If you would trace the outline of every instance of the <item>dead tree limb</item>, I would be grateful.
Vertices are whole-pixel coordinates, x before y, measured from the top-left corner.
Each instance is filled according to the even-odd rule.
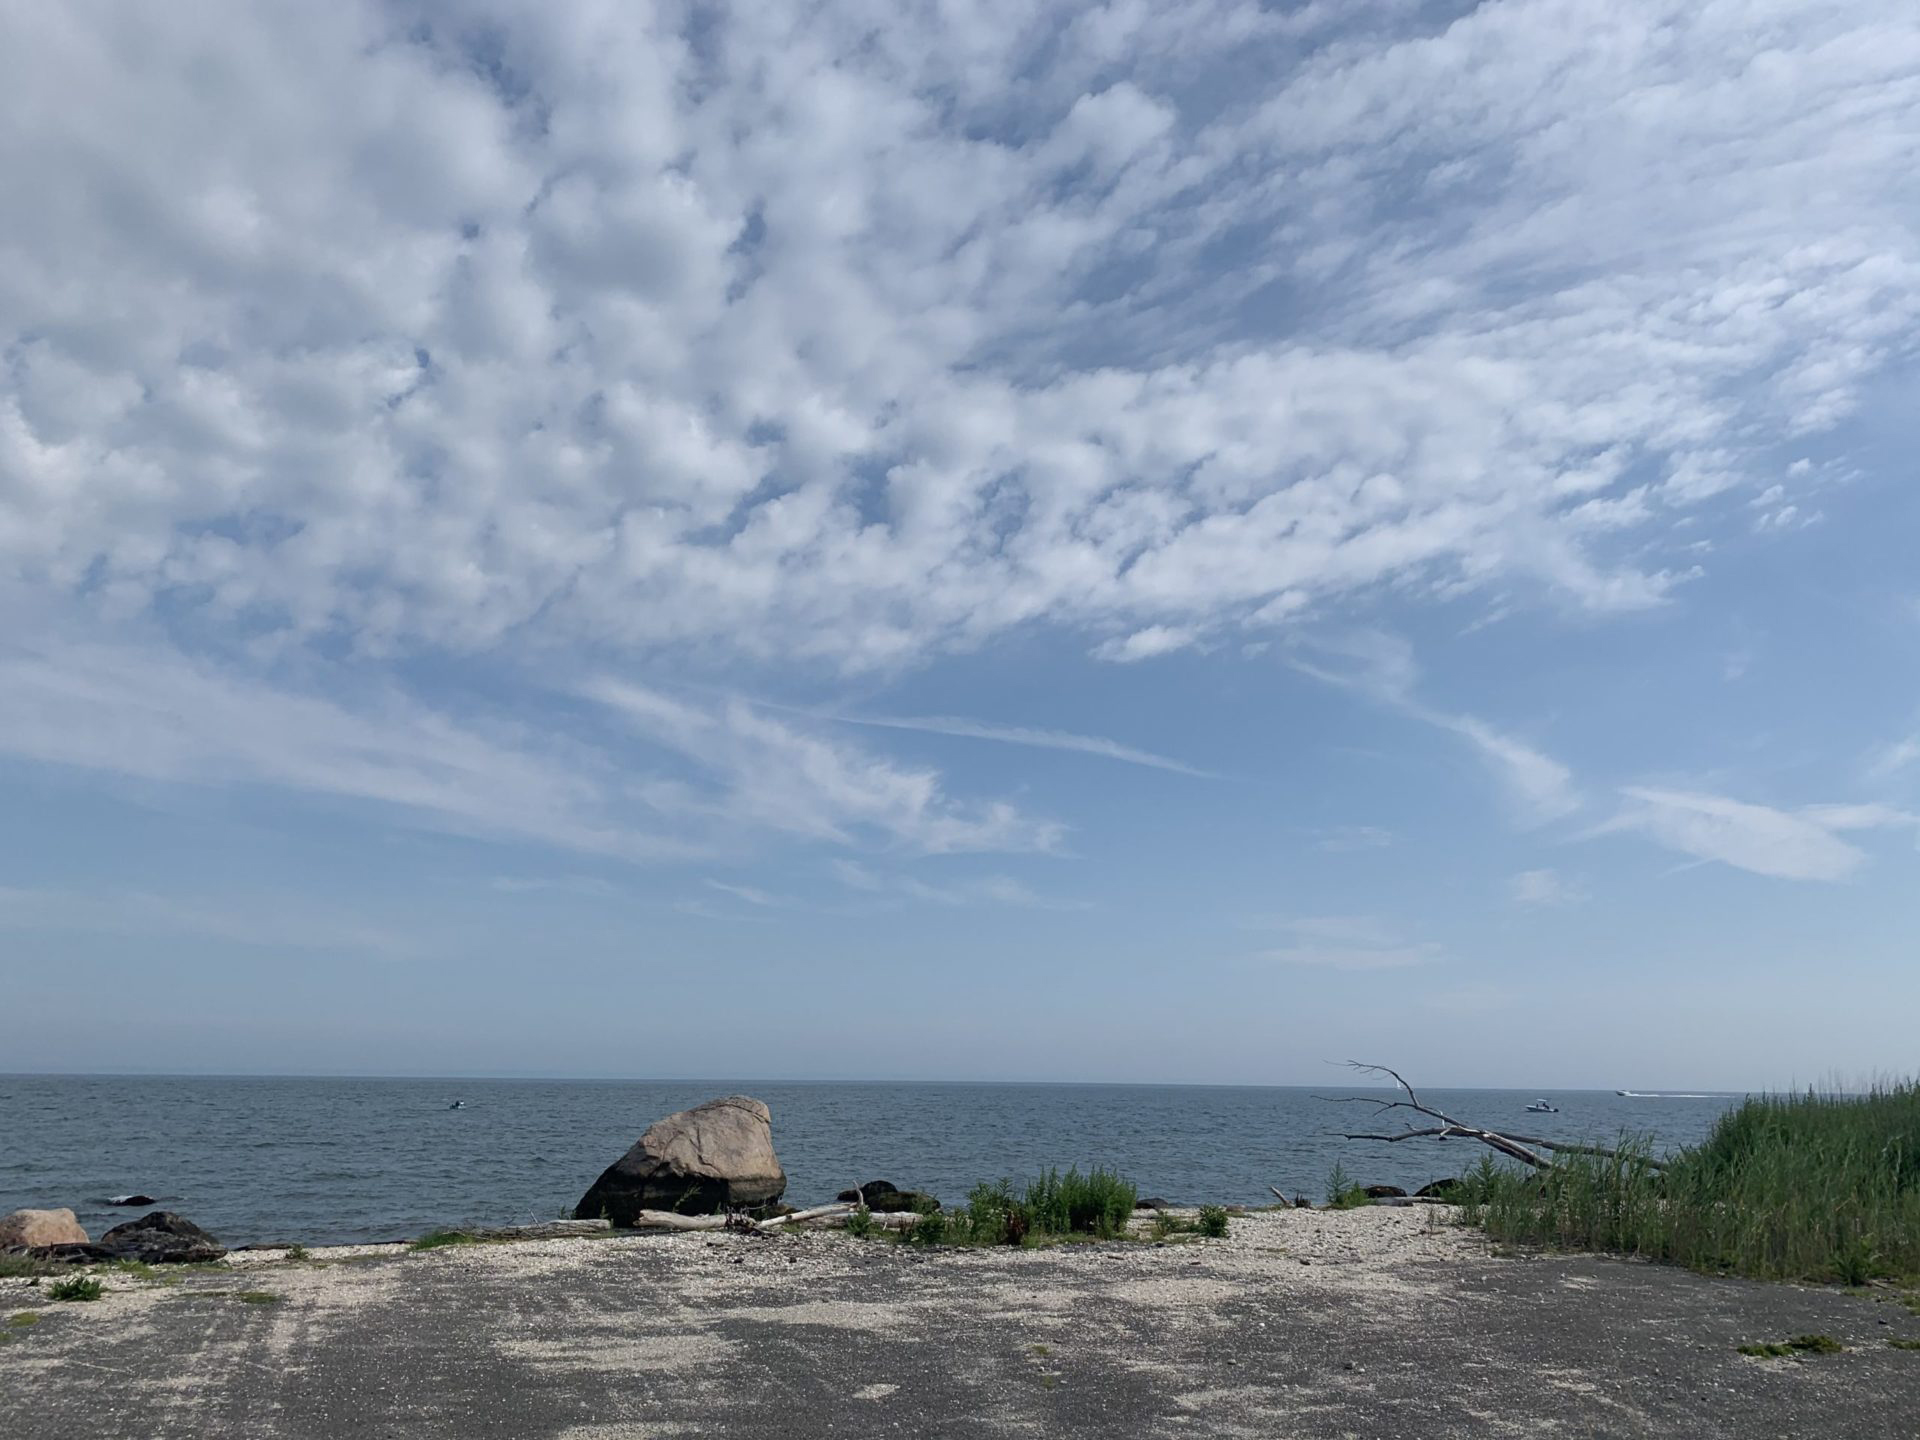
[[[1420,1099],[1416,1091],[1398,1072],[1387,1066],[1349,1061],[1349,1067],[1367,1073],[1390,1076],[1406,1099],[1383,1100],[1376,1096],[1315,1096],[1330,1103],[1373,1104],[1376,1114],[1405,1109],[1441,1123],[1431,1126],[1386,1133],[1344,1133],[1341,1138],[1396,1143],[1409,1139],[1430,1138],[1442,1139],[1461,1138],[1473,1139],[1534,1168],[1545,1169],[1553,1165],[1552,1155],[1562,1153],[1621,1159],[1619,1151],[1603,1147],[1507,1133],[1466,1124]],[[1664,1168],[1665,1161],[1645,1156],[1644,1163],[1655,1169]]]

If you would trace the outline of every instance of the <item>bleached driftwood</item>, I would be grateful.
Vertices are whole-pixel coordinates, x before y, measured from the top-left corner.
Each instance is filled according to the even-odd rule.
[[[462,1232],[482,1240],[525,1240],[573,1237],[604,1233],[612,1229],[611,1221],[603,1218],[577,1220],[560,1220],[517,1226],[473,1228]]]
[[[1475,1140],[1539,1170],[1551,1167],[1553,1153],[1582,1154],[1619,1159],[1619,1152],[1608,1148],[1491,1130],[1466,1124],[1421,1101],[1411,1085],[1397,1072],[1386,1066],[1349,1061],[1350,1067],[1365,1072],[1390,1076],[1406,1099],[1386,1101],[1370,1096],[1314,1097],[1332,1103],[1374,1104],[1377,1114],[1393,1110],[1409,1110],[1439,1122],[1431,1126],[1384,1133],[1374,1132],[1344,1133],[1341,1138],[1392,1143],[1421,1138],[1466,1138]],[[1653,1169],[1664,1168],[1665,1162],[1648,1156],[1643,1162]]]
[[[848,1203],[835,1203],[756,1220],[743,1214],[725,1215],[689,1215],[653,1210],[638,1210],[628,1228],[682,1231],[713,1231],[732,1230],[740,1233],[766,1235],[789,1227],[832,1228],[843,1226],[859,1207]],[[873,1227],[887,1229],[907,1229],[917,1222],[920,1216],[910,1213],[887,1214],[872,1213],[869,1218]]]

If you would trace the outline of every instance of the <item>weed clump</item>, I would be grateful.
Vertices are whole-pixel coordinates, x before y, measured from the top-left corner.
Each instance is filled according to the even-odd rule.
[[[451,1246],[476,1244],[481,1243],[475,1236],[457,1230],[436,1230],[409,1243],[409,1250],[416,1252],[427,1251]]]
[[[88,1302],[97,1301],[103,1293],[103,1285],[99,1279],[87,1277],[71,1277],[52,1284],[47,1291],[49,1298],[55,1301]]]
[[[1739,1346],[1738,1353],[1761,1358],[1786,1358],[1802,1355],[1839,1353],[1846,1348],[1832,1337],[1822,1334],[1803,1334],[1782,1342],[1765,1342]]]
[[[966,1204],[951,1211],[925,1210],[904,1238],[910,1243],[925,1245],[1023,1246],[1077,1238],[1113,1239],[1125,1235],[1138,1193],[1136,1187],[1113,1172],[1096,1168],[1084,1174],[1074,1167],[1064,1173],[1052,1168],[1017,1190],[1011,1180],[978,1183],[970,1193]]]

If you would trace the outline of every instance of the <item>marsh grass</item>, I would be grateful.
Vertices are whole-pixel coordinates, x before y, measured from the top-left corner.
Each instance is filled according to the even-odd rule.
[[[906,1242],[921,1245],[1042,1245],[1069,1241],[1125,1237],[1138,1195],[1136,1185],[1098,1166],[1083,1175],[1076,1167],[1063,1173],[1053,1168],[1016,1189],[1011,1179],[976,1185],[965,1205],[949,1211],[927,1210],[903,1237]]]
[[[461,1245],[471,1245],[483,1243],[478,1237],[461,1231],[451,1230],[436,1230],[409,1243],[408,1250],[415,1252],[420,1252]]]
[[[1616,1156],[1564,1156],[1547,1171],[1516,1171],[1485,1161],[1467,1177],[1461,1193],[1463,1221],[1480,1225],[1496,1240],[1554,1248],[1610,1251],[1755,1278],[1835,1281],[1850,1285],[1920,1276],[1920,1082],[1906,1081],[1859,1096],[1773,1096],[1752,1098],[1722,1118],[1707,1140],[1658,1166],[1649,1140],[1625,1136]]]
[[[0,1255],[0,1278],[36,1278],[55,1273],[60,1268],[53,1263],[25,1255]]]

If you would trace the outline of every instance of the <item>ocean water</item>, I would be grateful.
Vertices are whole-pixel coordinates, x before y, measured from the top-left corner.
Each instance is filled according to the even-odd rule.
[[[338,1243],[411,1237],[441,1225],[521,1223],[560,1217],[655,1118],[718,1095],[748,1093],[769,1104],[791,1204],[823,1202],[848,1185],[881,1178],[957,1202],[980,1179],[1027,1176],[1049,1165],[1109,1165],[1137,1182],[1142,1192],[1179,1202],[1270,1203],[1269,1184],[1319,1200],[1336,1159],[1361,1183],[1394,1183],[1409,1189],[1475,1164],[1485,1148],[1471,1142],[1418,1140],[1391,1145],[1339,1139],[1339,1129],[1397,1129],[1397,1119],[1315,1095],[1369,1093],[1336,1084],[1321,1092],[1292,1088],[1100,1085],[782,1083],[0,1076],[0,1214],[19,1207],[73,1207],[91,1234],[140,1212],[105,1207],[106,1196],[142,1191],[229,1243]],[[1557,1092],[1558,1115],[1525,1114],[1531,1091],[1434,1090],[1424,1097],[1464,1120],[1553,1138],[1610,1140],[1628,1130],[1666,1147],[1698,1141],[1736,1097],[1624,1098],[1609,1092]]]

